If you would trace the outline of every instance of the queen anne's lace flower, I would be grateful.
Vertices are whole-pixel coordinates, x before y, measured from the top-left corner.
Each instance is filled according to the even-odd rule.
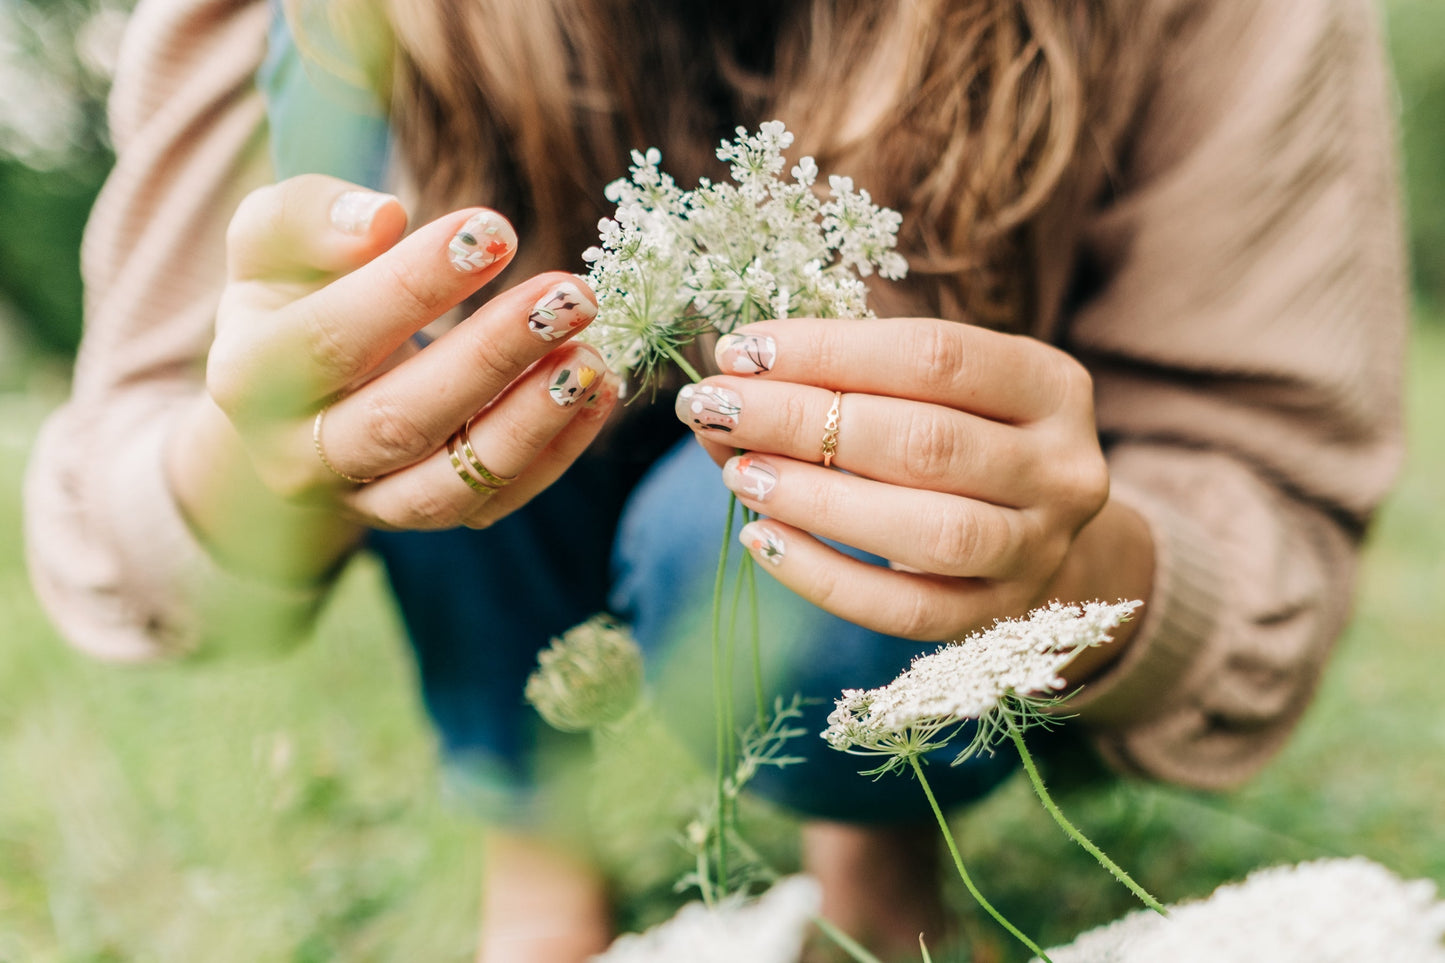
[[[725,333],[742,324],[771,317],[870,317],[863,278],[875,272],[892,280],[906,275],[907,262],[895,249],[901,215],[873,203],[867,191],[856,191],[850,178],[831,176],[826,200],[814,191],[819,169],[810,156],[790,168],[791,182],[780,178],[793,137],[781,122],[770,121],[753,134],[740,127],[735,140],[722,142],[716,156],[729,165],[732,184],[701,181],[695,190],[683,191],[659,167],[662,155],[654,148],[633,152],[630,179],[614,181],[605,196],[617,206],[616,216],[599,221],[600,244],[582,254],[591,265],[588,281],[598,297],[598,313],[586,336],[615,371],[647,374],[700,331],[709,328]]]
[[[711,909],[699,901],[687,904],[671,919],[642,934],[620,936],[606,952],[592,958],[592,963],[791,963],[798,961],[809,924],[821,907],[821,889],[810,877],[794,876],[779,881],[755,901],[733,896]]]
[[[1255,871],[1243,882],[1221,886],[1208,899],[1171,906],[1167,918],[1147,911],[1137,911],[1112,924],[1086,932],[1068,946],[1047,951],[1054,963],[1207,963],[1405,963],[1445,963],[1445,906],[1430,880],[1403,881],[1378,864],[1358,857],[1316,861]]]
[[[998,621],[994,626],[914,660],[910,668],[889,684],[872,690],[844,690],[822,736],[837,750],[888,757],[882,769],[900,768],[908,759],[946,744],[964,721],[979,720],[978,735],[960,758],[986,750],[1012,726],[1039,720],[1041,710],[1054,703],[1066,683],[1059,673],[1082,649],[1102,643],[1142,603],[1131,601],[1114,603],[1048,604],[1023,619]]]
[[[640,700],[643,680],[642,652],[628,630],[609,616],[598,615],[564,633],[538,654],[538,666],[528,678],[524,692],[525,697],[551,726],[564,731],[584,731],[619,721]]]

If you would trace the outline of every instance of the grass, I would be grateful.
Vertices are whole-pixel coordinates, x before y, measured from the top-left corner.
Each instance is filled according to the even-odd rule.
[[[18,478],[33,431],[57,395],[56,379],[30,373],[28,390],[0,394],[0,963],[434,961],[470,959],[480,859],[476,828],[442,808],[435,790],[434,754],[398,628],[374,567],[364,561],[350,569],[315,644],[281,663],[242,667],[117,669],[92,663],[64,648],[30,596],[19,552]],[[1073,820],[1161,898],[1171,901],[1201,894],[1260,865],[1331,855],[1364,854],[1404,875],[1445,881],[1445,831],[1438,802],[1445,797],[1445,711],[1433,673],[1445,624],[1445,515],[1437,491],[1445,472],[1445,436],[1433,418],[1445,408],[1445,324],[1418,326],[1410,385],[1412,454],[1407,472],[1372,535],[1356,617],[1299,732],[1274,764],[1246,789],[1219,796],[1115,780],[1060,786],[1060,802]],[[1131,899],[1053,826],[1020,778],[956,822],[966,858],[985,892],[1016,922],[1047,945],[1132,909]],[[1018,959],[1009,939],[976,913],[965,922],[978,961]],[[633,914],[649,899],[647,879],[631,879]]]

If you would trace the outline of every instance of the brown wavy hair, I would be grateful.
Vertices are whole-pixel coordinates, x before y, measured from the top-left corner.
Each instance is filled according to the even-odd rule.
[[[593,241],[605,183],[625,173],[630,147],[658,146],[666,168],[684,183],[719,172],[711,149],[736,126],[781,118],[798,136],[790,156],[813,154],[822,170],[845,173],[905,216],[900,246],[912,266],[906,290],[883,293],[882,314],[900,308],[1012,329],[1027,329],[1033,305],[1027,231],[1084,153],[1103,149],[1096,128],[1117,125],[1105,96],[1137,62],[1123,41],[1123,0],[734,0],[728,4],[662,0],[360,0],[389,27],[389,44],[373,64],[372,80],[388,91],[397,138],[428,214],[474,202],[494,205],[514,220],[523,239],[518,276],[546,268],[579,266],[576,254]]]

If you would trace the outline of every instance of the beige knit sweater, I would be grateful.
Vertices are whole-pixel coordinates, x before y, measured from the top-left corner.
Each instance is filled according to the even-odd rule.
[[[1374,13],[1367,0],[1159,0],[1156,62],[1138,90],[1108,93],[1132,101],[1117,170],[1079,175],[1074,209],[1063,206],[1039,232],[1041,331],[1077,354],[1096,376],[1098,424],[1109,454],[1116,495],[1147,518],[1157,545],[1156,585],[1132,647],[1078,702],[1102,752],[1118,768],[1192,785],[1224,786],[1246,777],[1278,747],[1307,703],[1323,664],[1347,617],[1359,537],[1401,460],[1399,384],[1406,312],[1389,93]],[[119,162],[94,211],[83,248],[89,314],[71,400],[47,423],[35,450],[26,488],[27,549],[38,594],[67,638],[98,657],[131,661],[205,648],[221,626],[265,612],[282,631],[302,630],[323,593],[257,584],[222,570],[194,539],[167,490],[160,455],[177,413],[198,392],[223,271],[223,229],[240,196],[270,178],[262,103],[251,79],[262,55],[268,12],[262,0],[142,0],[125,43],[110,109]],[[1104,281],[1077,309],[1062,308],[1069,272],[1085,259]]]

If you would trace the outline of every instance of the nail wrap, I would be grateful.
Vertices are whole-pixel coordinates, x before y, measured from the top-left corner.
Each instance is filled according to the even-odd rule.
[[[781,565],[786,553],[786,546],[782,537],[771,529],[757,522],[753,522],[744,526],[739,533],[739,538],[743,545],[773,566]]]
[[[686,423],[698,428],[730,432],[737,427],[741,410],[742,399],[736,392],[712,385],[686,385],[679,392],[675,406],[678,417]]]
[[[748,496],[758,501],[766,500],[778,483],[778,475],[773,466],[749,454],[730,458],[725,464],[723,470],[724,481],[728,488],[742,495]]]
[[[472,273],[487,268],[515,248],[516,238],[509,224],[498,214],[488,211],[481,211],[471,216],[454,236],[448,246],[448,257],[454,268],[465,273]]]
[[[386,204],[395,199],[394,195],[369,191],[349,190],[340,194],[335,200],[330,208],[329,219],[334,228],[343,233],[353,236],[363,236],[368,232],[378,210]]]
[[[600,368],[585,364],[571,364],[560,369],[548,389],[549,394],[558,405],[568,407],[580,401],[588,400],[593,393],[594,384],[599,383]]]
[[[777,347],[774,338],[764,335],[736,335],[728,334],[719,339],[715,354],[720,370],[728,373],[745,375],[763,373],[771,370],[776,361]]]
[[[592,320],[596,316],[597,308],[588,298],[583,295],[577,284],[571,281],[563,281],[555,285],[534,304],[528,318],[528,327],[530,331],[544,341],[553,341],[561,338]]]

